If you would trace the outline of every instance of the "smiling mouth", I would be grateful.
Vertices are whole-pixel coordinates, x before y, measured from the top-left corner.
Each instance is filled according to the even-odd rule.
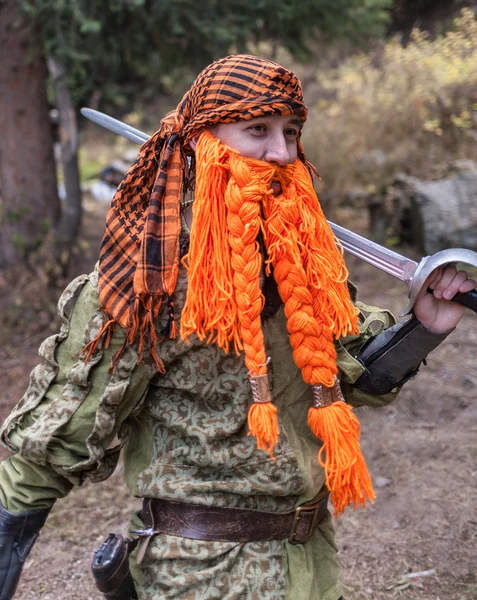
[[[280,182],[276,180],[273,180],[270,185],[271,190],[272,189],[274,196],[277,196],[281,194],[282,192],[282,188]]]

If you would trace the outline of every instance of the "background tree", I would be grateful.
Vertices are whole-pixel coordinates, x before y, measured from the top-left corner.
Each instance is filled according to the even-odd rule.
[[[51,131],[49,122],[46,83],[47,72],[42,49],[42,42],[39,29],[26,19],[20,20],[17,0],[6,0],[0,3],[0,45],[2,57],[0,64],[0,129],[1,133],[0,158],[0,267],[7,267],[27,258],[42,242],[48,230],[57,223],[59,216],[59,203],[57,195],[55,166]]]
[[[456,18],[461,10],[466,7],[473,9],[474,13],[477,9],[477,0],[394,0],[391,12],[391,18],[389,30],[390,34],[398,33],[402,34],[404,42],[408,43],[412,29],[416,27],[425,30],[434,36],[441,34],[451,25],[453,19]]]

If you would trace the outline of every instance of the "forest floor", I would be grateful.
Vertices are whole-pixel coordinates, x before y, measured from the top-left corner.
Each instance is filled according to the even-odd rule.
[[[401,598],[407,600],[477,600],[477,502],[474,497],[477,487],[477,320],[469,311],[456,331],[431,356],[426,367],[422,367],[418,377],[407,384],[394,405],[376,410],[360,409],[358,413],[362,424],[362,444],[376,487],[377,498],[373,506],[343,515],[337,522],[337,538],[345,571],[345,600],[379,600]],[[88,483],[56,504],[44,529],[25,566],[21,584],[15,597],[19,600],[99,600],[89,569],[92,552],[110,531],[126,531],[129,514],[138,508],[139,501],[131,497],[122,481],[121,466],[109,480],[92,488]],[[23,393],[31,369],[37,362],[37,348],[46,330],[37,323],[49,319],[48,312],[35,314],[27,309],[37,293],[34,281],[27,281],[13,289],[3,280],[0,308],[15,306],[18,317],[0,332],[1,390],[0,417],[4,418]],[[407,302],[404,285],[354,259],[349,259],[351,278],[360,288],[360,300],[400,312]],[[73,275],[93,267],[103,227],[105,208],[91,202],[87,207],[83,226],[82,251],[78,256]]]

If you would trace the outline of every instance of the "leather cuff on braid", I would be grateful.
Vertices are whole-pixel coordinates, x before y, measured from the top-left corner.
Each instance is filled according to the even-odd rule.
[[[0,505],[0,600],[11,600],[15,592],[25,560],[30,552],[51,509],[40,509],[23,512],[19,514],[13,514]]]
[[[356,358],[362,363],[366,370],[355,383],[354,386],[365,392],[379,395],[389,393],[395,388],[401,386],[408,380],[416,375],[421,364],[429,353],[437,347],[452,331],[440,334],[433,333],[426,329],[415,316],[407,321],[393,326],[369,341],[362,349]]]

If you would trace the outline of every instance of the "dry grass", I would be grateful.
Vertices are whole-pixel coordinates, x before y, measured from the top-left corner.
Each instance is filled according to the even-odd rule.
[[[477,21],[471,10],[464,10],[456,21],[454,30],[431,42],[425,33],[414,30],[410,43],[404,48],[397,38],[370,53],[351,56],[335,68],[316,67],[314,77],[310,76],[310,67],[297,69],[305,83],[305,94],[310,106],[309,122],[304,132],[304,141],[308,156],[317,165],[327,184],[327,192],[334,198],[343,197],[354,185],[376,190],[399,170],[426,178],[433,178],[441,175],[449,161],[459,158],[477,158]]]

